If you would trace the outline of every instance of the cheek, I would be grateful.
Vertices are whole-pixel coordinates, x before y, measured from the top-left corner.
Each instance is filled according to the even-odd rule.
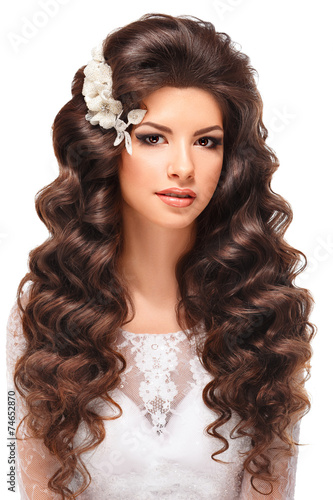
[[[119,171],[118,175],[122,197],[126,202],[129,202],[132,196],[132,192],[135,188],[137,182],[135,178],[135,171],[132,167],[130,161],[126,159],[126,160],[122,162],[121,166],[119,167]]]
[[[221,161],[217,161],[219,162],[215,162],[209,166],[211,168],[206,168],[205,171],[201,171],[200,179],[200,183],[203,187],[203,193],[208,199],[212,196],[216,188],[222,170]]]
[[[131,158],[126,158],[119,167],[119,178],[120,186],[124,199],[128,196],[139,196],[142,190],[146,191],[154,188],[153,175],[153,170],[143,161],[136,159],[135,161]]]

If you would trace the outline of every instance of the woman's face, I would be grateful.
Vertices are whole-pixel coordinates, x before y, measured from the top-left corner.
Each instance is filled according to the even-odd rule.
[[[164,87],[149,95],[143,102],[147,112],[141,123],[133,128],[131,133],[132,147],[132,155],[129,155],[124,147],[119,168],[119,178],[123,202],[123,213],[139,221],[145,220],[157,225],[169,228],[182,228],[193,224],[195,220],[205,208],[211,199],[216,188],[222,168],[223,156],[223,118],[219,105],[213,96],[204,90],[196,88],[184,88]],[[191,198],[171,197],[158,193],[162,191],[168,192],[174,188],[181,190],[190,190]]]

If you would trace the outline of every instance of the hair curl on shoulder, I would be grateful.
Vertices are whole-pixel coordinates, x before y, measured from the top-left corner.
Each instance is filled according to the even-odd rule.
[[[251,437],[252,447],[245,459],[244,466],[254,480],[275,481],[268,453],[274,439],[279,438],[286,454],[295,452],[292,431],[295,424],[311,407],[303,384],[309,375],[311,352],[310,343],[316,328],[309,321],[313,300],[309,291],[294,284],[295,277],[306,267],[306,256],[285,242],[284,235],[292,219],[290,204],[271,189],[271,179],[279,164],[274,151],[266,144],[267,132],[262,120],[263,106],[249,58],[239,50],[227,34],[217,32],[211,24],[195,18],[150,14],[109,34],[103,42],[104,57],[113,72],[113,97],[123,102],[124,114],[139,106],[144,98],[163,86],[194,87],[208,91],[222,107],[225,129],[223,166],[216,190],[210,202],[198,218],[198,234],[193,248],[178,261],[176,271],[181,297],[176,309],[179,323],[185,331],[203,321],[207,334],[200,354],[204,367],[215,377],[203,391],[204,403],[216,413],[218,418],[207,427],[208,433],[221,439],[221,449],[211,456],[215,461],[229,447],[228,440],[218,431],[231,417],[231,412],[237,412],[241,420],[234,431]],[[26,397],[29,413],[25,421],[33,436],[40,437],[62,465],[49,482],[49,488],[67,498],[76,498],[88,485],[91,478],[80,457],[84,451],[95,449],[105,438],[104,417],[95,412],[91,402],[99,397],[113,404],[121,416],[121,409],[109,394],[118,386],[126,361],[114,346],[115,333],[135,308],[117,265],[123,246],[118,161],[124,145],[112,147],[117,131],[92,125],[84,118],[87,110],[82,93],[84,75],[82,66],[75,75],[72,85],[72,99],[58,112],[53,125],[53,146],[59,165],[59,176],[36,195],[36,211],[49,232],[49,238],[29,253],[29,270],[18,286],[17,299],[23,314],[23,329],[28,348],[16,365],[15,380],[17,390]],[[85,422],[90,432],[89,441],[78,448],[72,446],[80,422]],[[69,484],[76,469],[82,473],[82,488],[76,492],[70,491]],[[21,304],[23,286],[31,281],[30,294],[25,307]]]

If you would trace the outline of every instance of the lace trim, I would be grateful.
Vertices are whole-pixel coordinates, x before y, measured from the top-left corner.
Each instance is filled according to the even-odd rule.
[[[183,337],[184,335],[184,331],[182,330],[180,330],[175,332],[161,333],[163,334],[153,333],[136,333],[130,332],[121,328],[118,329],[125,335],[130,337],[147,336],[152,337],[157,336],[155,337],[172,336],[179,336]],[[186,332],[190,332],[191,330],[190,329],[186,330],[185,331]]]
[[[27,412],[25,399],[22,398],[16,389],[14,383],[14,375],[16,363],[18,360],[24,353],[26,349],[27,343],[23,333],[22,320],[22,315],[16,301],[10,311],[7,323],[6,351],[7,377],[7,386],[8,390],[14,390],[15,394],[16,406],[15,422],[16,428]],[[22,438],[28,436],[25,429],[25,424],[23,424],[20,429],[20,437]]]
[[[203,389],[213,378],[213,376],[206,371],[202,365],[198,357],[197,356],[190,360],[190,366],[194,381],[190,383],[192,387],[197,386]]]
[[[11,309],[7,324],[7,343],[6,347],[7,357],[7,369],[8,381],[12,387],[13,381],[11,377],[14,372],[16,362],[19,357],[21,357],[25,350],[26,345],[26,341],[23,334],[22,325],[22,320],[21,313],[18,307],[16,301]]]
[[[177,369],[178,363],[178,358],[177,353],[181,352],[178,344],[186,337],[184,331],[166,334],[136,334],[121,330],[127,339],[118,348],[127,347],[129,343],[132,344],[130,350],[134,356],[135,365],[140,371],[144,377],[139,386],[139,394],[144,404],[146,410],[150,415],[154,430],[158,433],[162,432],[166,425],[167,414],[171,412],[171,405],[178,393],[177,387],[171,379],[171,373]],[[125,371],[122,377],[124,383],[128,375],[132,370],[134,365],[130,365]]]

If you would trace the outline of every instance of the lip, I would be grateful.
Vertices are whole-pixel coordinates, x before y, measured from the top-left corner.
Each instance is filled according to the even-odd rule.
[[[180,198],[168,196],[164,194],[156,193],[156,194],[164,203],[173,207],[181,208],[182,207],[187,207],[191,205],[194,202],[195,198],[193,197],[184,198]]]
[[[183,189],[174,187],[172,188],[166,189],[158,192],[155,194],[166,194],[170,193],[184,195],[188,195],[192,197],[190,198],[196,198],[196,194],[190,189]]]

